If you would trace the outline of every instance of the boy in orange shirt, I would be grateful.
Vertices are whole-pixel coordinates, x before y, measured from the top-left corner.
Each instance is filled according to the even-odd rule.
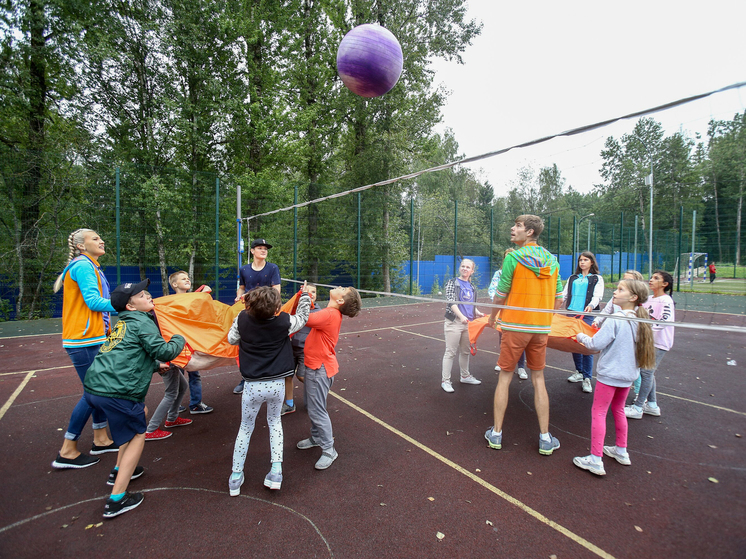
[[[304,353],[305,371],[304,394],[309,418],[311,422],[311,436],[297,443],[298,449],[308,449],[321,446],[322,454],[314,468],[321,470],[327,469],[339,455],[334,447],[334,440],[331,422],[327,409],[327,397],[339,368],[335,350],[341,328],[342,316],[355,317],[360,311],[362,304],[359,293],[352,287],[331,289],[329,303],[325,308],[309,316],[307,326],[312,329],[306,340]]]

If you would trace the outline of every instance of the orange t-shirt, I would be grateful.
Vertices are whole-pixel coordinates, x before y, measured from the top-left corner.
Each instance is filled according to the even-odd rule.
[[[304,357],[304,364],[311,369],[318,369],[324,364],[328,379],[336,375],[339,369],[335,348],[341,327],[342,315],[337,308],[325,308],[309,315],[307,326],[312,329],[305,342]]]

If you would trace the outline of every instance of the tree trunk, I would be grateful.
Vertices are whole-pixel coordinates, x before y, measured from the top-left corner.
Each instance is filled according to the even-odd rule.
[[[155,229],[156,227],[157,242],[159,261],[159,266],[161,274],[162,284],[162,291],[164,296],[169,295],[168,277],[165,253],[165,247],[160,209],[157,209],[156,212]]]

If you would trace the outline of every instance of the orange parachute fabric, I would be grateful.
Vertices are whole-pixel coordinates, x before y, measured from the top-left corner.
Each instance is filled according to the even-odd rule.
[[[560,314],[554,314],[551,325],[551,330],[547,342],[547,347],[561,351],[589,355],[599,352],[590,350],[582,344],[576,341],[577,334],[582,332],[591,337],[599,330],[587,324],[583,320]],[[488,323],[488,315],[474,320],[469,323],[469,330],[470,346],[472,355],[476,354],[476,342]],[[499,324],[495,325],[495,330],[501,331]]]
[[[154,300],[156,316],[164,339],[169,340],[175,334],[183,335],[189,345],[170,363],[186,369],[193,355],[199,353],[218,358],[230,359],[230,363],[224,363],[221,359],[213,360],[211,367],[234,363],[238,353],[238,347],[230,345],[227,340],[227,334],[236,316],[245,308],[242,300],[231,306],[213,299],[209,293],[185,293],[161,297]]]

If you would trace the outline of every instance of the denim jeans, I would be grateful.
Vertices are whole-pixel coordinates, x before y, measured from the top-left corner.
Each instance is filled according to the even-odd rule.
[[[190,399],[189,406],[190,408],[197,405],[202,402],[202,385],[201,376],[199,371],[188,371],[189,383]]]
[[[662,359],[667,353],[667,351],[659,348],[655,348],[656,358],[655,366],[652,370],[640,369],[641,384],[638,396],[633,403],[637,407],[641,408],[646,401],[653,404],[657,404],[656,386],[655,373]]]
[[[97,429],[106,428],[108,424],[107,418],[102,412],[91,407],[81,395],[71,415],[67,431],[64,436],[67,440],[77,441],[81,434],[84,427],[91,415],[93,416],[93,429]],[[102,344],[90,346],[71,348],[65,348],[80,379],[83,385],[85,376]]]
[[[578,353],[572,353],[573,358],[576,370],[582,373],[584,378],[592,378],[594,355],[586,355]],[[589,315],[582,316],[582,318],[585,323],[590,325],[593,321],[594,317]]]

